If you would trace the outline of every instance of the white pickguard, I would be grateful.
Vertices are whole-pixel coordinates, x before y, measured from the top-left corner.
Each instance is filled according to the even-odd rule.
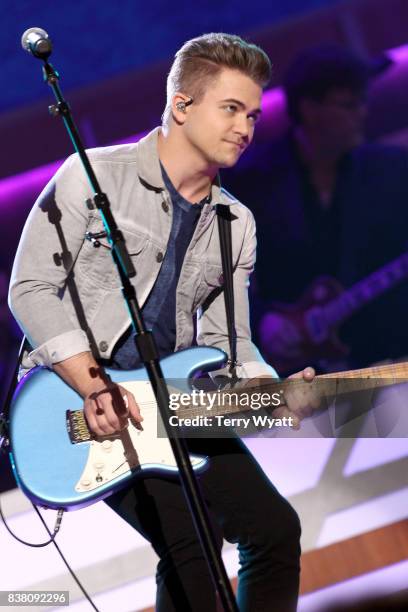
[[[158,436],[159,415],[154,395],[149,381],[131,381],[129,382],[121,382],[121,386],[128,390],[136,397],[144,419],[142,423],[143,431],[138,430],[130,421],[128,427],[119,434],[100,440],[94,440],[89,443],[89,452],[88,459],[83,472],[74,490],[80,493],[94,490],[124,474],[138,468],[155,468],[175,470],[177,466],[168,438],[164,435],[164,427],[159,428],[162,436]],[[194,468],[206,463],[205,457],[190,455],[191,462]]]

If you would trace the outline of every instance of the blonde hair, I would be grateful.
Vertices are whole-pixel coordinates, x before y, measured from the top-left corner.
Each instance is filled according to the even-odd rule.
[[[171,103],[175,92],[182,92],[192,97],[195,102],[200,101],[209,83],[214,80],[223,68],[235,69],[250,77],[262,88],[266,87],[271,77],[271,63],[265,52],[259,47],[254,44],[248,43],[238,36],[224,33],[209,33],[188,41],[177,51],[167,79],[167,100],[162,119],[164,125],[168,123],[171,112]]]

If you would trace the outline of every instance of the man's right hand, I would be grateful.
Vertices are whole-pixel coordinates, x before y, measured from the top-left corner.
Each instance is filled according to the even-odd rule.
[[[91,392],[84,399],[84,412],[88,425],[92,432],[99,436],[104,436],[113,434],[122,430],[127,426],[129,418],[132,418],[136,427],[141,430],[143,429],[141,424],[142,418],[139,407],[135,400],[134,395],[122,387],[110,381]]]
[[[129,417],[133,420],[136,427],[142,429],[141,422],[143,418],[133,394],[110,380],[102,368],[97,363],[90,352],[86,352],[74,356],[53,365],[54,369],[58,375],[84,398],[84,413],[89,427],[92,432],[99,436],[111,435],[127,427]]]

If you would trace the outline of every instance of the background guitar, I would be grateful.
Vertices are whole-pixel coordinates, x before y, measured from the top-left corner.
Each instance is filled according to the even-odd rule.
[[[270,312],[265,314],[260,323],[259,329],[260,343],[263,354],[276,368],[281,375],[293,372],[307,365],[315,365],[325,371],[334,369],[333,364],[345,359],[350,350],[338,337],[337,332],[342,323],[349,319],[353,314],[382,294],[386,292],[408,277],[408,252],[368,276],[346,290],[333,278],[324,275],[315,280],[298,302],[292,305],[277,303],[271,305]],[[279,351],[274,352],[271,340],[271,327],[276,324],[277,316],[284,319],[288,325],[288,332],[293,334],[293,350],[287,350],[287,356],[279,355]]]

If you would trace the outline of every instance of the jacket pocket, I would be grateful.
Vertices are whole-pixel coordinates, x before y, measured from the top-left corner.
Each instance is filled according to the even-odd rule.
[[[99,239],[100,246],[95,247],[93,242],[85,240],[78,256],[78,268],[81,276],[93,284],[105,289],[116,289],[121,286],[119,275],[113,260],[111,252],[111,248],[106,238]],[[134,230],[121,226],[121,230],[125,239],[126,245],[133,263],[137,268],[149,242],[147,236]],[[90,222],[88,228],[88,232],[95,233],[103,232],[104,228],[101,219],[93,218]]]
[[[213,288],[220,287],[223,283],[223,279],[222,266],[215,264],[206,262],[204,266],[204,275],[203,273],[205,283],[208,287]]]

